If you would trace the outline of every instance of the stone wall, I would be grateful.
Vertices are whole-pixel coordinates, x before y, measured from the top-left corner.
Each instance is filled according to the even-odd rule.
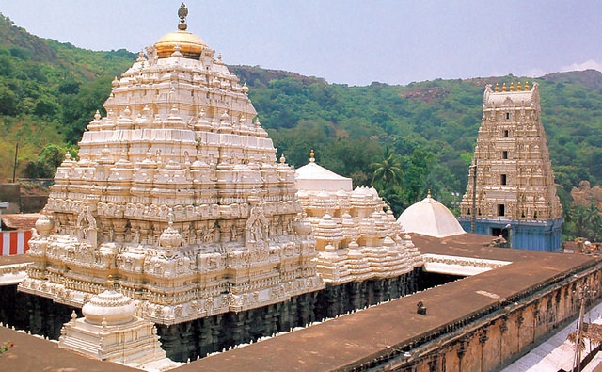
[[[406,371],[427,372],[438,371],[455,372],[498,370],[514,361],[545,340],[552,332],[575,318],[579,311],[580,294],[586,292],[586,305],[589,306],[598,301],[601,295],[602,264],[598,263],[586,270],[578,273],[570,272],[548,284],[520,293],[478,313],[469,314],[464,318],[427,335],[423,335],[420,340],[410,340],[404,345],[399,345],[393,349],[370,361],[363,361],[350,370],[364,370],[374,368]]]

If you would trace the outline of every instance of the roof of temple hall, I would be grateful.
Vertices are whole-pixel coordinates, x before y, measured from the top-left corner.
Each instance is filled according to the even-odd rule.
[[[339,317],[299,331],[285,334],[245,347],[214,355],[180,367],[174,371],[204,370],[209,371],[246,369],[250,370],[261,370],[268,366],[273,370],[330,370],[360,365],[390,352],[391,348],[412,340],[416,342],[430,334],[445,332],[447,326],[489,309],[501,306],[510,300],[514,303],[541,286],[572,277],[575,273],[600,263],[600,258],[584,255],[514,250],[488,247],[491,236],[467,234],[439,238],[428,236],[413,235],[414,242],[421,247],[422,254],[436,254],[510,262],[512,263],[467,278],[433,288],[351,314]],[[427,316],[416,315],[416,305],[421,300],[428,309]]]

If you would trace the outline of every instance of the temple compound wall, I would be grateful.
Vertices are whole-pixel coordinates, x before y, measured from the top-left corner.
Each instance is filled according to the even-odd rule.
[[[446,371],[451,372],[483,371],[498,370],[516,360],[547,338],[549,334],[577,316],[579,312],[581,296],[584,296],[586,307],[598,302],[601,297],[602,264],[598,262],[582,271],[565,273],[549,283],[515,295],[479,313],[468,314],[463,318],[436,331],[396,346],[394,352],[384,351],[381,356],[347,366],[346,370],[362,370],[381,369],[420,372]]]
[[[556,192],[556,187],[547,148],[545,131],[541,119],[541,110],[539,85],[534,82],[532,88],[527,82],[523,88],[519,82],[515,88],[514,83],[507,89],[506,84],[493,90],[490,84],[485,88],[483,100],[483,118],[479,132],[473,160],[469,172],[467,189],[461,204],[461,216],[459,220],[465,230],[479,234],[504,236],[510,248],[543,251],[561,251],[562,206]]]

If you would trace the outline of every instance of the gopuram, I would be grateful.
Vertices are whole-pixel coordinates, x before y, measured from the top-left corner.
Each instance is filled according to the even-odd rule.
[[[541,111],[539,87],[535,82],[531,88],[527,82],[523,88],[519,81],[516,86],[512,83],[509,88],[504,83],[501,88],[497,84],[494,92],[490,84],[485,88],[483,100],[483,117],[472,164],[470,168],[466,193],[461,204],[461,216],[459,220],[465,230],[480,234],[502,236],[510,248],[544,251],[559,251],[561,247],[562,207],[556,192],[556,187],[547,148],[545,131],[541,119]]]
[[[42,218],[36,223],[37,232],[30,241],[30,255],[34,262],[19,290],[79,308],[93,296],[102,292],[109,274],[115,278],[115,289],[137,301],[141,316],[158,324],[170,325],[211,315],[243,311],[285,301],[299,295],[323,289],[324,285],[312,260],[316,255],[310,227],[300,216],[302,209],[295,197],[294,170],[285,163],[277,163],[274,145],[258,120],[252,121],[257,114],[247,95],[248,88],[240,84],[218,55],[187,29],[185,19],[187,9],[182,7],[179,13],[181,20],[178,30],[167,35],[147,49],[148,58],[142,52],[131,68],[113,81],[111,94],[105,103],[106,117],[97,112],[79,143],[79,161],[67,158],[57,170],[53,187]]]
[[[55,338],[74,310],[81,316],[81,308],[104,292],[111,276],[111,290],[134,301],[137,317],[155,323],[162,346],[171,360],[182,362],[329,318],[414,292],[421,267],[420,255],[374,190],[362,188],[336,196],[337,209],[309,206],[312,215],[308,219],[296,194],[295,172],[276,151],[248,97],[248,89],[230,72],[220,56],[186,28],[187,8],[180,7],[178,30],[168,34],[140,54],[132,67],[112,82],[112,90],[104,105],[106,116],[97,111],[79,143],[79,159],[66,158],[56,172],[55,183],[29,244],[28,255],[34,261],[18,288],[31,311],[22,328]],[[80,327],[81,317],[63,328],[81,335],[93,332]],[[341,272],[349,270],[350,275],[337,275],[339,255],[346,256]],[[333,230],[328,217],[337,219],[339,226]],[[320,254],[315,250],[318,236]]]

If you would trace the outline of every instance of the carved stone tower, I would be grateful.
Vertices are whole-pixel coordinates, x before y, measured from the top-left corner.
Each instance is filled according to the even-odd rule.
[[[78,307],[103,290],[107,276],[115,276],[115,289],[136,301],[141,316],[156,323],[168,325],[212,315],[249,310],[288,300],[292,297],[325,288],[315,266],[315,242],[305,221],[299,218],[302,209],[295,196],[294,170],[284,162],[277,164],[275,147],[256,117],[256,112],[247,95],[248,88],[239,84],[238,78],[230,73],[223,60],[198,37],[186,30],[186,8],[182,5],[178,30],[167,35],[139,55],[133,66],[112,83],[112,91],[104,105],[106,117],[97,112],[80,141],[79,160],[66,158],[57,171],[49,199],[30,244],[30,255],[34,261],[20,290]]]
[[[547,148],[545,131],[541,121],[541,112],[539,86],[535,82],[531,88],[527,82],[523,88],[519,82],[515,87],[513,82],[508,89],[504,83],[501,90],[498,85],[494,91],[490,84],[485,88],[483,102],[483,117],[472,164],[469,171],[467,191],[461,204],[461,216],[460,221],[465,230],[480,234],[503,236],[507,241],[507,246],[518,249],[548,251],[559,251],[561,247],[562,208],[557,194]]]

